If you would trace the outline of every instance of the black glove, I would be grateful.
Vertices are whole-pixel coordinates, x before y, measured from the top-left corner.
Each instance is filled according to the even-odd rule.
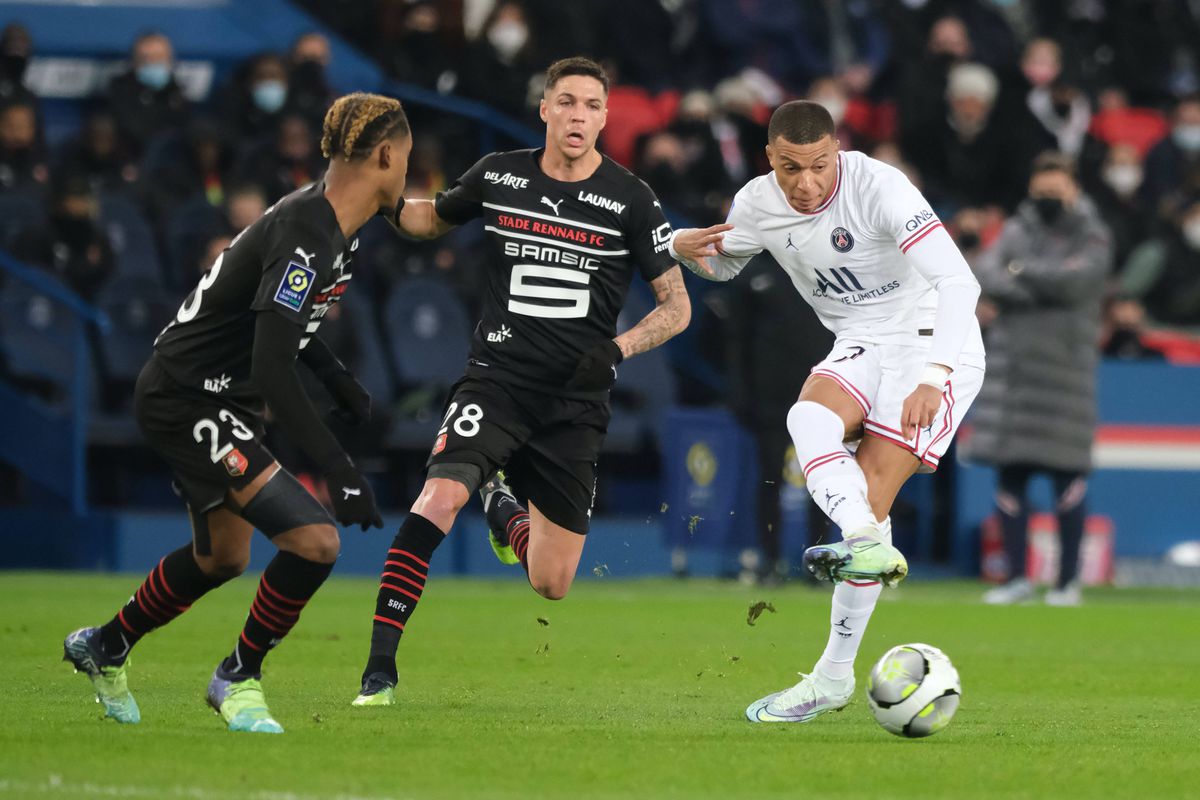
[[[349,371],[340,370],[323,379],[324,385],[337,405],[330,412],[331,416],[350,426],[360,426],[369,422],[371,414],[371,397],[364,387],[359,383]]]
[[[616,367],[623,359],[623,354],[614,340],[605,339],[583,354],[566,388],[570,390],[583,391],[604,391],[612,388],[616,379]]]
[[[338,523],[344,526],[359,524],[363,532],[372,526],[382,528],[383,523],[370,485],[348,459],[325,473],[326,482],[334,512],[334,516]]]

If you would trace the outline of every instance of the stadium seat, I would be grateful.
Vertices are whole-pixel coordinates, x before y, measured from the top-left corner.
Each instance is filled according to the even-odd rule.
[[[45,201],[38,193],[28,190],[8,190],[0,193],[0,248],[9,249],[18,233],[24,228],[43,222],[45,218]]]
[[[131,278],[136,277],[151,281],[158,287],[163,286],[163,274],[160,267],[153,230],[136,205],[125,197],[112,193],[104,193],[99,197],[100,222],[109,237],[116,260],[115,277]]]
[[[109,378],[134,381],[151,352],[154,339],[171,318],[174,305],[165,295],[158,283],[140,276],[118,276],[103,288],[97,298],[98,307],[109,315],[112,327],[101,340]]]
[[[23,282],[9,281],[0,294],[0,343],[10,367],[15,373],[45,378],[64,388],[69,387],[74,373],[73,349],[76,341],[77,319],[67,308]]]
[[[405,384],[432,384],[448,387],[460,377],[464,368],[470,342],[471,326],[462,302],[448,285],[440,279],[428,277],[413,277],[394,285],[385,305],[384,327],[392,346],[398,377]]]

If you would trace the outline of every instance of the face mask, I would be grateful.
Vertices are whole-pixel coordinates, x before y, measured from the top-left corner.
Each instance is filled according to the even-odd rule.
[[[1200,252],[1200,218],[1194,218],[1183,225],[1182,232],[1185,240],[1192,249]]]
[[[847,105],[846,101],[839,97],[829,97],[827,98],[817,98],[816,102],[826,108],[833,120],[835,126],[840,125],[845,115]]]
[[[964,232],[959,235],[958,243],[962,249],[969,250],[979,247],[980,241],[978,234],[973,232]]]
[[[493,26],[488,33],[488,41],[498,52],[504,58],[512,58],[525,44],[528,38],[528,31],[525,26],[514,22],[503,22]]]
[[[1036,198],[1032,198],[1032,202],[1039,216],[1045,224],[1050,225],[1054,224],[1062,215],[1065,209],[1064,203],[1060,198],[1046,197],[1040,197]]]
[[[298,87],[318,88],[324,86],[325,81],[324,68],[319,61],[308,60],[296,64],[292,71],[292,86]]]
[[[25,73],[28,62],[28,57],[21,55],[6,54],[0,57],[0,73],[15,82],[21,82]]]
[[[1189,153],[1194,153],[1200,150],[1200,125],[1188,124],[1180,124],[1175,127],[1172,132],[1172,137],[1174,141],[1180,148]]]
[[[1118,164],[1106,167],[1102,174],[1103,181],[1118,194],[1123,196],[1132,194],[1141,184],[1143,176],[1141,167],[1131,164]]]
[[[283,106],[287,96],[287,85],[280,80],[266,80],[255,84],[252,90],[252,98],[256,107],[266,113],[271,114],[280,110]]]
[[[152,62],[137,66],[135,76],[140,83],[150,89],[157,91],[162,89],[169,83],[171,76],[171,71],[168,64],[160,62]]]

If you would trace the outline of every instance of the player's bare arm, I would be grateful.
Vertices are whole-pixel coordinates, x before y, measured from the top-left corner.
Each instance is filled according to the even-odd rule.
[[[635,326],[615,339],[624,359],[654,348],[686,329],[690,320],[691,308],[680,268],[675,266],[650,282],[656,298],[656,307]]]
[[[399,213],[389,218],[389,222],[402,234],[415,239],[425,240],[437,238],[457,227],[438,216],[432,200],[422,199],[404,200]]]

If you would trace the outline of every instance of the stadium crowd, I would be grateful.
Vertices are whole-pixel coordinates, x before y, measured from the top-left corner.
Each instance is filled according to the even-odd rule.
[[[1072,159],[1086,199],[1111,231],[1113,248],[1100,345],[1108,356],[1161,359],[1176,336],[1200,329],[1200,10],[1185,0],[1020,0],[754,0],[611,0],[562,4],[556,0],[376,0],[351,5],[330,0],[301,0],[300,4],[375,60],[395,79],[437,92],[477,100],[536,128],[542,69],[556,57],[585,52],[601,59],[614,80],[601,150],[645,179],[678,219],[707,225],[723,219],[735,189],[765,170],[766,121],[773,106],[804,96],[827,106],[837,122],[841,144],[899,166],[925,192],[971,262],[997,239],[1005,221],[1026,206],[1030,167],[1037,154],[1053,149]],[[48,147],[40,125],[39,99],[21,81],[38,44],[12,23],[0,32],[0,206],[42,209],[3,221],[0,247],[94,302],[123,277],[111,231],[100,223],[107,203],[141,217],[151,232],[159,290],[151,314],[165,318],[232,237],[281,196],[320,177],[319,124],[334,93],[325,75],[332,54],[325,34],[299,36],[287,53],[262,53],[243,65],[203,103],[188,102],[174,74],[172,41],[152,31],[132,41],[127,67],[88,103],[77,135]],[[381,231],[362,252],[361,272],[373,296],[383,298],[416,277],[447,285],[469,320],[477,310],[487,261],[479,235],[468,228],[435,243],[405,243]],[[703,405],[727,402],[727,339],[739,306],[727,288],[693,284],[694,328],[669,349],[678,402]],[[407,194],[431,197],[480,156],[477,130],[464,119],[409,104],[415,137]],[[386,382],[397,408],[428,415],[445,387],[413,385],[392,369]],[[366,348],[363,331],[331,322],[331,346],[352,365]],[[128,385],[109,375],[99,400],[111,412],[127,408]],[[391,347],[382,303],[376,303],[376,325],[364,335]],[[994,306],[985,298],[979,313],[986,324]],[[54,391],[27,381],[32,391]]]

